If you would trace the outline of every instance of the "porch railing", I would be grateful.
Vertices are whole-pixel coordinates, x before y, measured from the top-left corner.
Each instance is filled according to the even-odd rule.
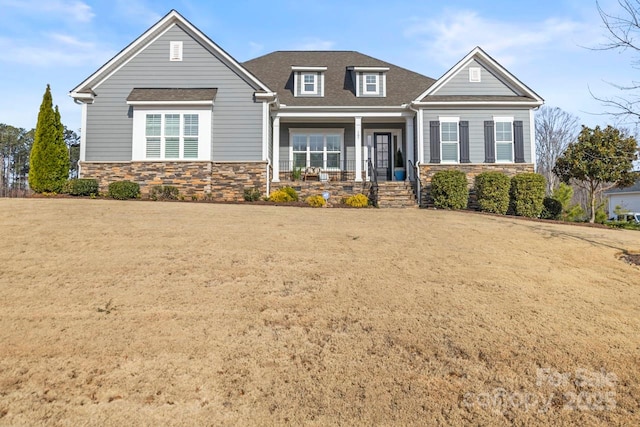
[[[369,198],[371,203],[374,207],[378,207],[378,191],[377,172],[375,167],[371,159],[368,159],[367,164],[367,168],[368,174],[370,178],[370,183]]]
[[[415,195],[420,204],[420,193],[421,189],[419,175],[419,170],[417,165],[410,160],[408,160],[408,173],[407,177],[410,182]]]
[[[321,168],[320,176],[316,178],[315,175],[313,179],[318,179],[322,181],[340,181],[342,182],[355,180],[355,170],[356,162],[351,160],[345,162],[344,167],[338,168]],[[293,161],[279,161],[279,177],[281,181],[299,181],[304,179],[305,175],[305,167],[294,167]],[[366,181],[365,171],[366,173],[366,163],[363,162],[362,173],[363,173],[363,177]]]

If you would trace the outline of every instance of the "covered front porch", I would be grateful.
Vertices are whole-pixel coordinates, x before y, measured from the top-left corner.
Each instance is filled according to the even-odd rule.
[[[399,159],[405,171],[410,171],[415,169],[416,148],[414,129],[414,113],[404,110],[395,112],[367,113],[356,115],[352,113],[311,113],[277,112],[272,119],[272,182],[351,182],[390,181],[411,179],[411,173],[395,176],[394,169]]]

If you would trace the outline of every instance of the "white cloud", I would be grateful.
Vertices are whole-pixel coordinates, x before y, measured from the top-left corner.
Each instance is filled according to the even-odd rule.
[[[150,25],[154,24],[161,19],[163,15],[159,14],[147,6],[143,1],[135,0],[116,0],[116,7],[119,14],[124,15],[125,18],[133,22],[142,22],[146,25]]]
[[[93,64],[98,65],[103,63],[113,54],[110,50],[87,41],[81,41],[72,36],[58,33],[52,33],[44,36],[37,41],[0,37],[0,48],[4,53],[0,58],[0,62],[24,64],[34,66],[54,66],[58,67]]]
[[[330,50],[334,48],[335,42],[334,41],[318,39],[319,38],[304,38],[302,43],[295,45],[294,50]]]
[[[486,18],[471,10],[448,10],[443,15],[428,19],[415,20],[404,33],[406,38],[417,39],[431,59],[448,66],[455,63],[476,46],[480,46],[504,65],[509,66],[518,61],[532,60],[535,52],[542,52],[559,47],[573,49],[580,49],[581,40],[589,40],[590,44],[593,39],[585,38],[585,33],[593,34],[593,30],[586,23],[555,18],[551,18],[536,22],[509,22]]]
[[[92,10],[91,6],[81,1],[72,1],[50,0],[45,2],[29,0],[0,0],[0,6],[6,7],[10,7],[23,10],[30,13],[50,14],[52,13],[67,17],[72,17],[74,21],[84,23],[90,22],[95,15]]]

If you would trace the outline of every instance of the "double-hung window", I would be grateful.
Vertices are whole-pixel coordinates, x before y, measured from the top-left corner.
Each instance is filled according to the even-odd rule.
[[[496,162],[513,162],[514,158],[513,117],[494,117],[495,138],[496,150]]]
[[[455,117],[440,117],[441,157],[441,161],[444,163],[459,163],[459,118]]]
[[[292,143],[291,148],[293,164],[293,168],[319,167],[323,169],[339,169],[341,164],[342,148],[342,132],[317,132],[313,131],[307,132],[301,131],[299,132],[292,132]]]
[[[144,157],[147,159],[198,159],[199,155],[199,114],[161,113],[145,113],[145,146]]]
[[[302,79],[302,83],[301,94],[317,94],[317,74],[313,73],[302,73],[301,75]]]
[[[364,89],[363,94],[379,94],[379,74],[364,74]]]

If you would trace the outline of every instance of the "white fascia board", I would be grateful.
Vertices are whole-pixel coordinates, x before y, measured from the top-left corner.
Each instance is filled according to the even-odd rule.
[[[214,101],[205,100],[201,101],[126,101],[126,105],[141,106],[191,106],[210,106],[214,105]]]
[[[532,90],[525,85],[512,74],[491,57],[479,47],[475,47],[474,49],[442,76],[429,88],[416,98],[416,101],[423,99],[424,97],[434,93],[447,83],[463,68],[475,57],[480,58],[480,62],[484,62],[485,68],[493,68],[501,74],[509,82],[523,93],[535,99],[541,106],[545,101]]]
[[[389,67],[377,67],[373,66],[367,67],[369,66],[356,66],[352,67],[348,67],[348,70],[352,70],[358,72],[384,72],[389,71]]]
[[[447,106],[451,107],[458,106],[502,106],[525,107],[539,107],[543,103],[538,101],[532,102],[524,102],[502,101],[434,101],[432,102],[412,102],[412,106],[413,105],[424,107],[435,106]]]
[[[92,93],[85,93],[71,92],[70,91],[69,96],[76,100],[80,101],[84,103],[92,103],[94,100],[94,94]]]
[[[407,105],[393,106],[296,106],[281,104],[281,109],[300,110],[314,110],[318,111],[329,110],[380,110],[384,109],[389,110],[405,110]]]
[[[267,86],[260,81],[220,47],[215,44],[212,40],[189,22],[181,15],[177,11],[173,10],[167,14],[167,15],[146,31],[139,37],[71,91],[71,93],[78,92],[86,88],[89,83],[98,79],[107,72],[107,70],[124,57],[137,50],[137,52],[121,64],[113,71],[108,73],[108,77],[127,63],[141,51],[143,46],[150,44],[171,28],[178,22],[194,34],[207,47],[211,49],[236,68],[242,74],[259,87],[265,91],[270,92]],[[150,40],[151,34],[166,26],[166,28],[157,36]],[[107,77],[100,79],[100,81],[95,87],[99,86]]]
[[[326,71],[328,67],[324,66],[291,66],[291,70],[294,71]]]
[[[358,111],[349,112],[345,111],[323,112],[313,112],[291,111],[284,111],[280,110],[277,114],[277,117],[284,118],[351,118],[355,117],[370,118],[374,117],[377,118],[396,118],[413,117],[412,113],[404,111],[399,111],[395,112],[387,111],[372,112]]]

